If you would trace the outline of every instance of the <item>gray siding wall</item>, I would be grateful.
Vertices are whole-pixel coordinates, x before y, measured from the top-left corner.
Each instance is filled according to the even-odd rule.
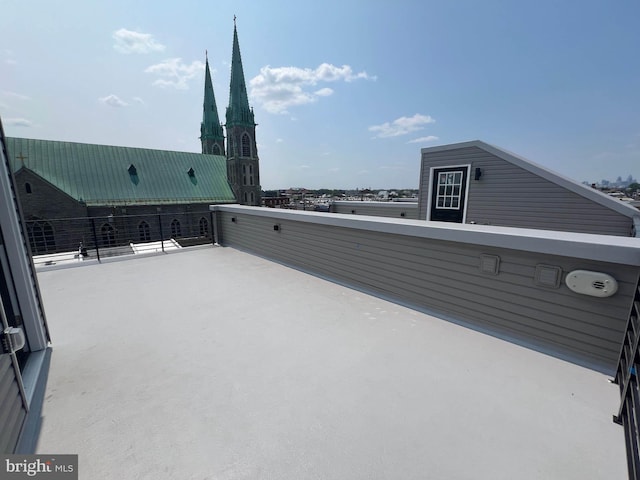
[[[0,354],[0,453],[13,453],[19,438],[23,423],[26,417],[26,409],[23,403],[10,354]]]
[[[313,216],[281,214],[271,217],[264,213],[242,212],[237,208],[217,207],[216,215],[223,245],[245,250],[309,272],[443,317],[589,367],[610,373],[614,371],[640,267],[553,254],[526,251],[378,231],[370,218],[366,219],[367,229],[358,228],[358,218],[329,214],[322,215],[343,219],[350,227],[315,223]],[[534,281],[536,265],[553,265],[562,269],[562,280],[570,270],[583,269],[608,273],[619,281],[619,293],[609,298],[596,298],[573,293],[562,283],[557,289],[536,285]],[[498,255],[501,260],[498,275],[481,273],[480,254]],[[437,230],[441,236],[444,227],[413,221],[417,228]],[[392,222],[400,224],[405,222],[381,218],[381,230]],[[476,228],[456,225],[457,229]]]
[[[364,201],[360,202],[354,201],[333,201],[330,207],[330,212],[344,214],[366,215],[395,218],[418,219],[418,202],[374,202]]]
[[[471,223],[566,231],[624,236],[630,236],[632,225],[631,219],[493,155],[477,147],[468,147],[437,152],[425,152],[422,158],[420,184],[419,219],[427,219],[427,211],[430,168],[454,165],[471,164],[471,170],[467,208],[466,223]],[[476,182],[473,178],[474,169],[479,167],[482,171],[482,178]]]

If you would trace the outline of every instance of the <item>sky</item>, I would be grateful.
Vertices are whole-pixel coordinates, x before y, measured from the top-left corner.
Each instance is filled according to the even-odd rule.
[[[278,0],[221,2],[185,0],[179,2],[68,0],[0,0],[0,114],[7,136],[197,152],[201,151],[199,137],[203,102],[205,50],[209,59],[219,116],[223,122],[228,99],[234,18],[235,14],[249,99],[255,113],[262,188],[418,188],[421,148],[479,139],[507,150],[580,182],[640,175],[640,3],[635,0],[328,0],[312,2]]]

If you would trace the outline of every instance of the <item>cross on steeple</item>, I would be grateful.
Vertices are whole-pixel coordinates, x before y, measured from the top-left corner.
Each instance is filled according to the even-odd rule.
[[[16,156],[16,158],[20,160],[22,165],[24,165],[24,160],[28,158],[29,157],[24,156],[22,152],[21,151],[19,156]]]

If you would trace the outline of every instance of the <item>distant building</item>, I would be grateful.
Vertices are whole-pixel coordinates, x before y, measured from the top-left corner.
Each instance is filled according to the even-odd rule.
[[[422,148],[419,206],[419,218],[434,221],[481,224],[626,236],[637,236],[640,228],[640,211],[603,193],[557,174],[523,158],[480,141],[473,141],[456,144]]]
[[[99,247],[108,247],[151,240],[211,235],[212,230],[208,209],[210,204],[237,203],[226,177],[226,159],[221,156],[191,153],[18,138],[7,138],[10,163],[26,222],[26,228],[32,252],[39,254],[75,249],[94,233],[87,223],[52,221],[56,219],[76,219],[91,217],[100,217],[95,226]],[[161,231],[157,216],[158,212],[167,215]]]
[[[208,59],[206,59],[204,104],[201,130],[202,154],[224,155],[226,149],[227,166],[227,175],[238,203],[257,206],[261,205],[261,190],[254,115],[253,109],[249,105],[236,27],[234,23],[234,31],[230,85],[229,104],[226,110],[226,123],[225,127],[228,141],[225,150],[225,144],[222,127],[219,118],[209,68]]]
[[[226,112],[227,146],[218,114],[208,61],[206,57],[203,111],[200,133],[202,154],[67,142],[16,138],[7,138],[8,155],[25,218],[29,241],[34,255],[78,248],[87,236],[95,236],[100,247],[106,247],[171,238],[210,237],[213,231],[208,208],[211,204],[238,203],[252,205],[261,205],[260,175],[253,110],[249,106],[236,27],[234,23],[229,105]],[[53,222],[51,219],[101,217],[95,226],[79,226],[68,222]],[[158,213],[165,214],[164,223],[158,221]]]

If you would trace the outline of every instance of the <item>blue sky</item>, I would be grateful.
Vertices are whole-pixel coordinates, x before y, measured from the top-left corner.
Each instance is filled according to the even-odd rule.
[[[250,102],[255,110],[262,188],[417,188],[421,147],[479,139],[506,149],[581,182],[640,175],[640,4],[634,0],[599,1],[391,0],[301,2],[284,0],[221,2],[186,0],[179,2],[65,0],[61,1],[0,0],[0,112],[7,135],[13,136],[198,152],[204,81],[204,52],[208,52],[220,118],[227,106],[234,14],[236,19]]]

